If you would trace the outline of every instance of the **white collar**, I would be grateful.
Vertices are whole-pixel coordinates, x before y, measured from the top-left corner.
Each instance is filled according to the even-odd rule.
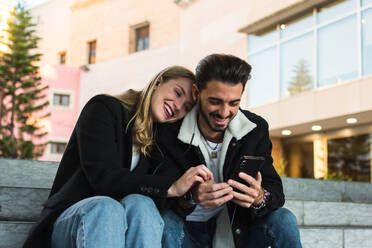
[[[180,130],[179,129],[178,139],[185,143],[190,144],[197,146],[200,144],[201,134],[197,125],[197,115],[199,106],[195,105],[191,111],[185,116],[182,122]],[[239,140],[255,128],[257,125],[251,121],[244,115],[240,109],[239,109],[236,115],[233,120],[229,123],[228,130],[232,136]]]

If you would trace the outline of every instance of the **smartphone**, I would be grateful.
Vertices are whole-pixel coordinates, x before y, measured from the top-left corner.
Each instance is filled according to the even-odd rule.
[[[251,156],[245,155],[240,158],[239,168],[234,178],[234,180],[235,180],[244,184],[248,184],[246,182],[238,176],[239,172],[243,172],[253,177],[254,179],[257,175],[257,174],[262,168],[265,161],[265,158],[260,156]]]

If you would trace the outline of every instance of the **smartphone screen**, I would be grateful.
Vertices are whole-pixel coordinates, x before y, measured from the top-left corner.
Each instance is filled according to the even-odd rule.
[[[239,169],[236,174],[235,176],[235,180],[245,184],[247,184],[247,182],[246,182],[238,176],[239,172],[243,172],[255,178],[256,177],[258,172],[261,170],[263,165],[265,161],[265,158],[260,156],[251,156],[245,155],[240,158]]]

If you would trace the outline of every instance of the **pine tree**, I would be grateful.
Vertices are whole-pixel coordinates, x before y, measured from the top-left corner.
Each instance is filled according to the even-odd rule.
[[[313,82],[312,81],[311,75],[309,71],[307,62],[303,59],[300,59],[297,65],[294,66],[294,71],[295,75],[289,83],[288,91],[290,95],[294,95],[303,92],[310,90],[312,87]]]
[[[33,159],[41,156],[45,146],[43,142],[36,143],[38,140],[47,134],[40,125],[39,121],[51,115],[43,110],[49,103],[44,92],[49,87],[42,85],[39,73],[39,68],[37,64],[40,60],[41,54],[33,52],[40,38],[37,37],[33,28],[36,24],[32,23],[32,17],[28,11],[19,3],[8,25],[9,38],[7,42],[8,51],[0,55],[0,142],[0,156],[12,158]]]

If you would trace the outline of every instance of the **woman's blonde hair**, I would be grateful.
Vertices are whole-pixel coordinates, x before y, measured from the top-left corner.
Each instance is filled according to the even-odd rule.
[[[153,143],[153,122],[154,124],[153,116],[151,112],[151,101],[154,90],[159,83],[165,83],[169,80],[183,78],[189,79],[193,83],[195,83],[195,77],[193,73],[185,67],[179,66],[171,66],[158,73],[142,91],[130,90],[115,97],[120,100],[126,109],[134,113],[133,117],[131,118],[126,127],[127,132],[131,124],[133,124],[132,133],[133,131],[133,142],[145,156],[149,156]]]

